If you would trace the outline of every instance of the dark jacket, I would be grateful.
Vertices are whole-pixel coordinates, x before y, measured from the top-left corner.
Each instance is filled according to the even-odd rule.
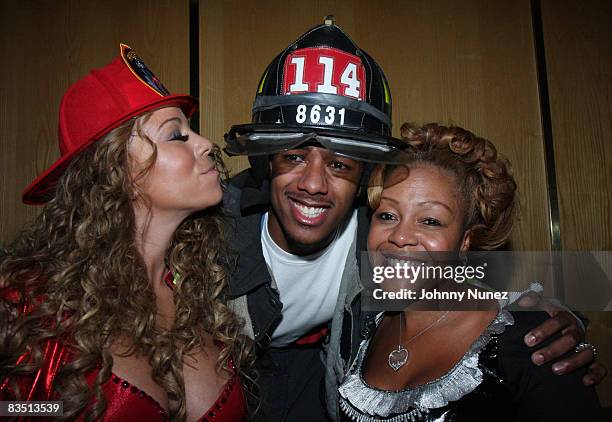
[[[265,349],[270,345],[271,335],[275,328],[280,323],[282,307],[277,289],[272,284],[272,278],[269,272],[263,255],[261,243],[261,218],[269,206],[267,190],[267,185],[260,189],[256,188],[255,181],[247,169],[231,179],[224,196],[223,204],[229,214],[228,237],[231,247],[238,255],[238,260],[230,275],[229,284],[229,295],[233,302],[235,309],[247,322],[246,331],[256,342],[258,346]]]

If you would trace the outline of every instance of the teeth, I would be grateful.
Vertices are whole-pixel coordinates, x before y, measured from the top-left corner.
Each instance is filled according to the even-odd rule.
[[[296,207],[300,212],[300,213],[309,218],[315,218],[328,210],[326,208],[322,208],[305,206],[295,202],[294,203]]]

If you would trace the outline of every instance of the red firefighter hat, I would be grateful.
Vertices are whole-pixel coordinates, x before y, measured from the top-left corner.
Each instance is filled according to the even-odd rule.
[[[74,157],[115,128],[132,118],[150,110],[161,108],[165,106],[176,106],[182,109],[186,117],[190,117],[197,107],[197,99],[187,95],[172,95],[129,46],[120,43],[120,55],[109,64],[99,69],[94,69],[86,76],[69,87],[61,100],[59,118],[59,148],[62,156],[48,169],[39,176],[23,191],[23,203],[35,205],[43,204],[53,197],[57,182]]]

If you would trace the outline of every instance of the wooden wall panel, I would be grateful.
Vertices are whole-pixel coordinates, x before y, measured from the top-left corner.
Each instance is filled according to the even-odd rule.
[[[612,250],[612,78],[612,30],[610,24],[612,17],[612,2],[604,0],[600,1],[592,0],[587,2],[559,1],[542,1],[542,9],[555,153],[560,210],[562,241],[565,250]]]
[[[513,163],[523,205],[522,218],[512,239],[513,248],[523,250],[545,250],[550,248],[547,214],[548,210],[534,58],[529,0],[492,2],[472,0],[459,3],[451,0],[386,2],[357,1],[349,2],[311,2],[307,8],[297,6],[299,2],[269,1],[251,2],[235,0],[223,2],[201,1],[201,73],[202,100],[207,106],[202,115],[202,132],[218,142],[232,124],[249,122],[251,106],[259,79],[272,58],[307,29],[321,23],[325,14],[335,14],[338,25],[379,62],[388,77],[394,101],[394,135],[403,121],[422,123],[437,121],[445,123],[454,122],[494,141]],[[246,158],[232,158],[230,164],[236,172],[247,166]]]
[[[141,0],[126,2],[118,0],[91,1],[55,0],[26,0],[0,3],[0,153],[0,246],[9,242],[26,222],[31,221],[38,212],[38,207],[26,206],[21,203],[21,191],[39,173],[59,157],[57,146],[57,117],[61,96],[69,85],[85,75],[90,68],[104,66],[117,55],[119,42],[124,42],[132,46],[170,90],[188,92],[189,85],[188,72],[188,0]]]
[[[562,0],[542,0],[542,11],[555,153],[556,169],[559,196],[561,240],[565,250],[612,250],[612,78],[612,30],[610,24],[612,20],[612,2],[604,0],[591,0],[584,2]],[[589,339],[600,348],[601,359],[610,371],[612,367],[612,312],[587,313],[591,321]],[[599,388],[599,395],[605,405],[612,407],[612,380],[610,376]]]

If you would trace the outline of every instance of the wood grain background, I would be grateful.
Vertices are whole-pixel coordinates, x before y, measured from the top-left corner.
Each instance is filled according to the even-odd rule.
[[[516,250],[547,250],[551,249],[547,182],[530,0],[489,0],[328,1],[293,1],[199,0],[200,114],[201,132],[219,144],[230,125],[249,122],[257,83],[265,67],[278,52],[309,28],[322,22],[325,15],[334,14],[339,25],[380,64],[388,77],[394,101],[394,136],[403,121],[454,123],[492,140],[513,164],[520,191],[521,215],[510,244]],[[64,90],[93,67],[105,65],[117,54],[119,41],[131,45],[171,91],[189,92],[189,0],[142,0],[118,1],[29,0],[0,3],[0,244],[4,247],[39,210],[20,204],[21,190],[58,157],[56,132],[59,101]],[[611,178],[612,174],[611,33],[612,10],[610,0],[541,0],[553,133],[561,239],[564,250],[612,250]],[[603,362],[612,370],[612,312],[588,314],[592,321],[589,336],[600,348]],[[599,389],[603,403],[612,407],[612,382],[609,378]],[[245,158],[227,160],[235,173],[247,166]]]
[[[559,198],[561,239],[564,250],[610,251],[612,247],[612,28],[612,2],[604,0],[592,0],[585,2],[565,0],[543,0],[542,5],[543,26],[545,41],[557,181]],[[597,345],[609,372],[612,367],[612,307],[608,307],[609,312],[589,312],[584,314],[591,320],[588,337],[591,342]],[[609,375],[598,391],[603,404],[612,407],[612,380]]]

